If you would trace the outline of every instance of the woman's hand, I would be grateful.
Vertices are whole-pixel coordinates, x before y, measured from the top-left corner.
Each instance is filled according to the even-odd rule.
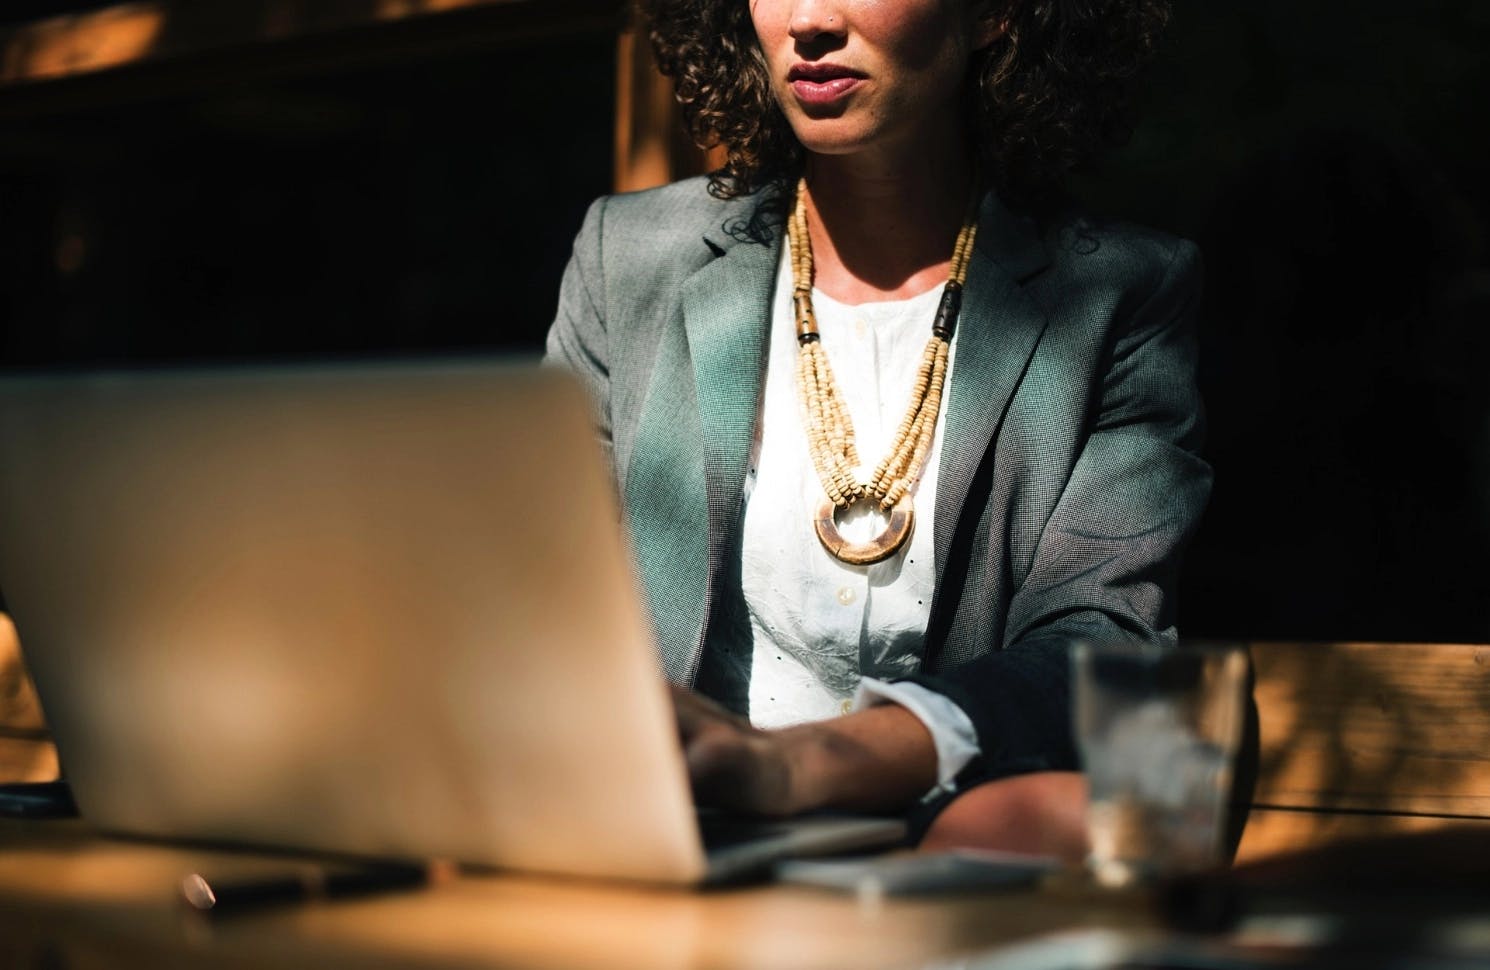
[[[672,690],[680,735],[696,801],[702,804],[760,815],[790,815],[799,810],[791,748],[777,733],[762,731],[707,698],[675,686]]]
[[[762,731],[708,699],[674,686],[673,697],[695,799],[701,804],[766,816],[783,816],[826,807],[873,812],[903,809],[935,784],[936,755],[930,736],[917,717],[898,705],[882,705],[833,719],[775,731]],[[1084,819],[1086,781],[1078,772],[1040,772],[987,783],[960,794],[938,816],[920,846],[928,850],[967,847],[1051,855],[1076,863],[1087,853]]]
[[[673,693],[680,734],[697,802],[760,815],[783,816],[823,808],[876,812],[901,810],[935,785],[936,753],[930,734],[916,716],[898,705],[881,705],[830,720],[773,731],[760,730],[711,701],[674,686]]]

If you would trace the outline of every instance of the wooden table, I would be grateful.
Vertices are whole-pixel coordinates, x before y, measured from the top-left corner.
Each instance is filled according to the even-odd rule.
[[[1061,930],[1082,927],[1140,928],[1154,925],[1142,900],[1070,889],[869,900],[806,888],[774,886],[695,892],[501,874],[458,875],[428,887],[373,897],[291,905],[210,920],[185,910],[176,897],[181,877],[195,871],[229,879],[284,868],[286,858],[102,837],[79,822],[0,821],[0,967],[249,966],[376,967],[628,968],[659,970],[674,968],[912,968]]]

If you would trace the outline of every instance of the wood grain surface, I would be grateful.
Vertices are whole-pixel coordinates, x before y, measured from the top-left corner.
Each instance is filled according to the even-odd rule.
[[[1490,836],[1490,820],[1464,820],[1425,815],[1300,811],[1280,809],[1253,809],[1236,858],[1240,864],[1265,857],[1349,840],[1438,830],[1454,826],[1480,826]]]
[[[1485,818],[1490,817],[1490,646],[1398,643],[1262,643],[1251,646],[1257,674],[1256,696],[1261,716],[1262,762],[1255,804],[1264,807],[1342,810]]]
[[[462,968],[469,967],[668,970],[752,968],[861,970],[922,966],[1062,929],[1097,927],[1143,931],[1157,924],[1147,898],[1132,894],[1099,894],[1079,887],[906,898],[865,898],[823,890],[777,886],[698,891],[488,873],[457,875],[429,887],[360,899],[293,905],[204,922],[184,910],[177,898],[181,877],[196,871],[218,880],[280,874],[308,864],[304,858],[104,839],[77,822],[0,823],[0,965],[93,966],[274,966]]]

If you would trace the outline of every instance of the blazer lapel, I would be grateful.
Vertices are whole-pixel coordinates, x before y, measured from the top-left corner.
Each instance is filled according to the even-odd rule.
[[[954,537],[960,529],[974,527],[981,510],[966,508],[969,493],[1046,324],[1046,313],[1023,291],[1022,283],[1048,265],[1048,257],[1032,221],[1014,216],[992,192],[984,200],[974,254],[970,262],[962,312],[959,319],[955,362],[952,371],[941,453],[935,523],[935,547],[938,605],[948,592],[943,581]]]
[[[683,332],[671,331],[661,346],[638,430],[633,461],[626,478],[627,501],[640,570],[647,590],[665,666],[674,681],[690,684],[696,675],[702,640],[708,623],[712,582],[737,536],[741,499],[759,406],[772,296],[780,242],[779,233],[772,244],[730,240],[707,243],[719,255],[686,280],[680,291]]]
[[[684,321],[692,360],[704,448],[706,478],[710,487],[709,498],[711,548],[718,548],[715,540],[734,527],[756,423],[764,374],[764,359],[779,248],[774,245],[739,244],[687,280],[682,295]]]

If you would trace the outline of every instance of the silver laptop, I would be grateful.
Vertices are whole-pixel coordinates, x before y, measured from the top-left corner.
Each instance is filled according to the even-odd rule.
[[[0,578],[80,810],[98,826],[122,832],[398,858],[440,858],[537,871],[679,883],[728,878],[777,856],[882,844],[902,833],[899,821],[810,818],[706,855],[668,698],[629,561],[620,515],[594,439],[589,404],[568,375],[527,365],[449,362],[6,378],[0,381]]]

